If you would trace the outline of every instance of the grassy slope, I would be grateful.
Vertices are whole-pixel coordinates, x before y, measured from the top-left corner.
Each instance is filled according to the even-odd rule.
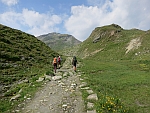
[[[37,38],[33,36],[22,32],[21,31],[12,29],[8,27],[0,25],[0,36],[1,54],[0,53],[1,61],[1,72],[3,76],[8,76],[16,73],[20,70],[24,70],[31,67],[35,66],[39,66],[43,64],[50,64],[51,61],[53,57],[59,55],[53,51],[47,46],[42,42],[36,39]]]
[[[102,27],[100,28],[96,28],[88,39],[82,43],[81,47],[79,50],[79,56],[83,58],[85,54],[89,54],[83,61],[84,65],[82,66],[81,70],[85,72],[86,81],[91,88],[98,93],[99,101],[95,103],[97,111],[102,112],[118,112],[118,113],[122,112],[141,113],[141,112],[148,113],[150,110],[150,85],[149,81],[150,77],[150,57],[149,59],[150,53],[150,33],[148,30],[147,32],[135,29],[131,30],[123,30],[123,29],[119,32],[110,37],[110,33],[114,30],[121,28],[117,28],[112,25],[109,26]],[[128,43],[133,39],[138,37],[142,37],[142,42],[141,46],[137,49],[129,51],[129,53],[125,54]],[[94,38],[99,34],[105,33],[103,32],[107,32],[106,36],[101,37],[100,41],[96,43],[93,43]],[[92,52],[101,49],[103,50],[95,54],[91,54]],[[136,52],[139,55],[135,55]]]
[[[101,57],[100,60],[110,60],[113,58],[114,60],[125,59],[129,59],[133,58],[134,60],[135,56],[132,54],[135,54],[137,52],[144,52],[148,51],[149,47],[149,40],[150,42],[149,36],[150,32],[147,32],[139,30],[121,30],[121,32],[116,33],[113,35],[112,36],[110,35],[112,31],[120,30],[120,28],[116,28],[111,25],[112,26],[105,26],[100,28],[96,28],[92,33],[89,38],[82,43],[82,45],[79,50],[78,55],[82,57],[87,53],[89,54],[97,50],[100,50],[101,48],[101,52],[97,52],[99,53],[97,55],[96,53],[94,57]],[[130,41],[135,38],[139,38],[137,37],[142,37],[142,46],[140,46],[137,50],[133,51],[131,51],[126,55],[125,56],[126,48],[127,46]],[[106,35],[103,35],[98,43],[93,43],[94,38],[101,35],[101,34],[105,34],[106,32]],[[142,54],[142,57],[146,57],[148,54]],[[139,58],[139,54],[137,57]],[[92,56],[94,56],[93,55],[89,55]],[[145,56],[143,55],[147,55]]]
[[[4,112],[8,110],[9,109],[11,109],[20,102],[23,101],[24,96],[28,95],[32,95],[41,84],[42,83],[36,83],[36,80],[45,73],[53,73],[52,65],[52,61],[54,56],[58,56],[59,54],[53,51],[45,44],[37,39],[37,38],[33,36],[17,30],[1,25],[0,26],[0,63],[0,84],[1,88],[0,103],[0,111]],[[8,102],[12,96],[17,94],[22,88],[21,96],[19,100],[14,102]],[[17,83],[25,79],[29,81],[28,83],[24,83],[18,84]]]

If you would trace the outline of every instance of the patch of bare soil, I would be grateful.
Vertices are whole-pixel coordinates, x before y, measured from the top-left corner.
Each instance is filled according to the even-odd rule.
[[[139,46],[141,46],[141,38],[139,36],[138,38],[132,39],[129,44],[126,48],[127,49],[126,53],[127,53],[131,50],[134,49],[138,49]]]

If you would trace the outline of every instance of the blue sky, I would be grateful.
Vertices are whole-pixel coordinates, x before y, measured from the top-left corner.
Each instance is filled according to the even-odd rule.
[[[150,0],[0,0],[0,23],[7,26],[17,29],[18,29],[27,33],[37,36],[50,33],[52,32],[56,32],[64,34],[70,34],[74,36],[76,38],[81,41],[83,41],[88,38],[92,31],[97,27],[108,25],[114,23],[119,25],[123,28],[126,29],[130,29],[135,28],[143,30],[149,30],[150,28],[150,10],[149,3],[150,5]]]

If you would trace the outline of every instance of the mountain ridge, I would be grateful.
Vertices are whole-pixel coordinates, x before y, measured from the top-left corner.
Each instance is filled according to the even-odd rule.
[[[61,50],[66,49],[72,47],[81,43],[81,41],[77,40],[74,36],[67,34],[62,34],[54,32],[52,33],[50,33],[43,35],[38,36],[37,38],[42,41],[51,48],[56,51],[63,51]]]
[[[106,58],[107,55],[108,59],[112,59],[112,57],[113,56],[116,54],[116,57],[114,58],[113,59],[128,59],[138,57],[138,58],[142,56],[144,58],[148,58],[148,56],[150,53],[149,51],[148,53],[150,47],[148,43],[150,43],[150,31],[144,31],[137,29],[126,30],[115,24],[111,24],[111,25],[104,26],[95,28],[92,32],[90,36],[84,41],[82,43],[77,53],[77,55],[81,57],[82,58],[86,58],[92,56],[96,57],[101,56],[101,58],[107,59]],[[138,53],[140,52],[140,54],[138,55],[134,55]],[[112,53],[113,55],[111,55]],[[131,47],[133,48],[130,48]],[[128,49],[129,48],[131,49]]]

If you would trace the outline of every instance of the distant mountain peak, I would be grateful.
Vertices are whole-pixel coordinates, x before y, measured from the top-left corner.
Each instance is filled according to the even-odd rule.
[[[37,37],[38,39],[42,41],[52,49],[56,51],[62,50],[66,48],[72,47],[81,43],[81,41],[77,40],[74,36],[67,34],[62,34],[54,32],[50,33],[43,35]]]

